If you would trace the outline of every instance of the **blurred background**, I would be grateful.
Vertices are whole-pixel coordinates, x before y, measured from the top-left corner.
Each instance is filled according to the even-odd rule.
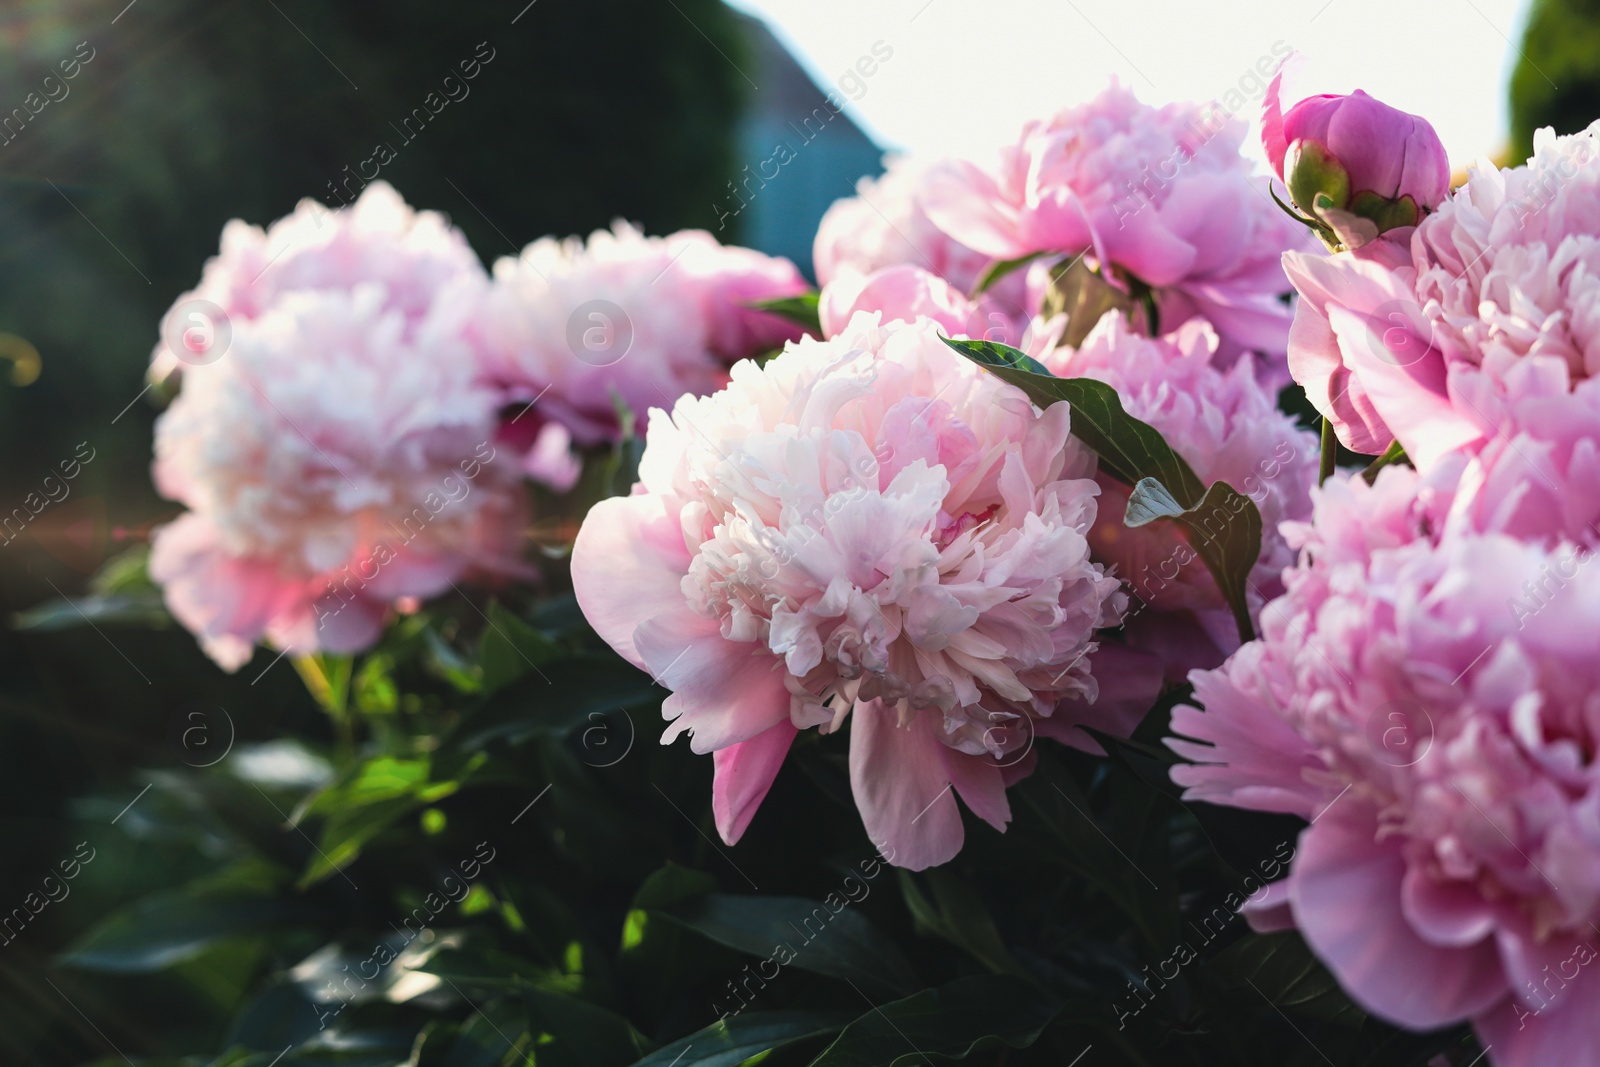
[[[92,873],[31,919],[22,937],[0,933],[0,1062],[70,1064],[109,1054],[108,1045],[217,1044],[205,999],[227,1002],[226,980],[181,993],[151,982],[150,1002],[188,1006],[147,1034],[126,1014],[114,1042],[92,1022],[95,983],[75,985],[71,1002],[36,979],[44,962],[116,905],[204,865],[195,853],[118,833],[116,796],[135,803],[148,770],[194,763],[172,739],[192,701],[246,708],[229,726],[244,740],[326,728],[298,677],[261,656],[234,677],[220,673],[181,630],[119,625],[110,613],[93,626],[13,628],[17,613],[86,588],[90,576],[178,510],[154,496],[147,472],[157,403],[143,376],[162,312],[195,281],[230,217],[265,225],[310,195],[333,207],[362,184],[354,176],[383,144],[394,156],[380,171],[414,206],[447,212],[487,263],[544,234],[586,233],[621,216],[656,234],[694,225],[809,266],[810,238],[823,211],[892,150],[985,157],[1027,118],[1089,97],[1115,75],[1148,101],[1215,98],[1251,118],[1264,88],[1256,64],[1281,42],[1301,52],[1296,95],[1360,88],[1433,121],[1459,169],[1477,158],[1523,159],[1539,126],[1571,133],[1600,115],[1600,0],[1238,0],[1197,6],[1098,0],[878,0],[502,0],[435,5],[412,0],[8,0],[0,10],[0,538],[0,868],[0,917],[21,904],[82,841],[95,856]],[[751,198],[735,187],[782,144],[793,158]],[[806,125],[828,92],[848,102],[840,118]],[[443,81],[474,56],[482,67],[461,92]],[[45,480],[76,461],[73,480]],[[426,105],[427,124],[400,125]]]

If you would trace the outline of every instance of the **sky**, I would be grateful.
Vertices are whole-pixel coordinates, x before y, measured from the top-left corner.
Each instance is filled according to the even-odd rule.
[[[852,117],[885,148],[989,161],[996,147],[1014,138],[1025,120],[1089,98],[1116,76],[1148,102],[1221,100],[1236,87],[1259,98],[1253,71],[1284,48],[1300,53],[1285,83],[1287,101],[1320,92],[1349,92],[1357,88],[1433,122],[1457,170],[1504,147],[1507,126],[1505,91],[1530,0],[954,0],[728,0],[733,6],[764,19],[823,87],[842,86]],[[848,77],[865,56],[871,75]],[[1260,106],[1251,99],[1239,113],[1254,119]],[[1260,153],[1253,130],[1249,145]]]

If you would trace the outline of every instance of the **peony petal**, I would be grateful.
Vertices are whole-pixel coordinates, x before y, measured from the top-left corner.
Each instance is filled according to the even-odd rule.
[[[970,248],[999,259],[1014,258],[1032,250],[1023,246],[1018,235],[1018,221],[1013,210],[1003,201],[993,178],[972,162],[951,160],[931,167],[919,198],[919,204],[936,226]]]
[[[1011,818],[1011,814],[1002,770],[991,757],[968,754],[941,744],[944,769],[959,796],[973,812],[1000,832],[1004,832]]]
[[[1476,944],[1494,932],[1500,911],[1489,903],[1475,887],[1459,882],[1443,882],[1420,867],[1407,869],[1402,885],[1401,907],[1407,921],[1420,937],[1433,944],[1445,947],[1461,947]]]
[[[1336,306],[1328,306],[1329,322],[1347,366],[1358,379],[1373,407],[1401,441],[1414,465],[1425,473],[1450,452],[1482,440],[1484,432],[1452,405],[1446,390],[1446,375],[1442,354],[1431,347],[1418,357],[1393,353],[1426,344],[1426,325],[1419,325],[1403,307],[1396,306],[1384,311],[1383,321]],[[1390,339],[1401,332],[1406,336],[1400,342]]]
[[[1593,942],[1558,936],[1551,938],[1542,950],[1526,951],[1530,946],[1515,948],[1503,937],[1514,996],[1507,997],[1493,1010],[1482,1014],[1473,1021],[1481,1042],[1493,1052],[1494,1067],[1545,1067],[1556,1064],[1600,1064],[1600,1029],[1594,1022],[1600,1015],[1600,957]]]
[[[852,714],[849,762],[852,790],[870,840],[897,866],[914,871],[944,863],[956,855],[965,839],[961,819],[942,751],[945,747],[935,736],[927,714],[916,715],[908,728],[898,728],[895,713],[876,701],[858,704]]]
[[[798,731],[787,719],[747,740],[718,750],[713,754],[714,772],[712,801],[713,813],[720,836],[729,846],[737,843],[769,790]]]
[[[1491,1007],[1505,995],[1508,986],[1492,938],[1469,947],[1445,948],[1423,941],[1405,919],[1400,902],[1406,864],[1395,842],[1379,842],[1369,813],[1334,809],[1303,832],[1288,887],[1297,927],[1351,996],[1369,1012],[1397,1024],[1422,1030],[1457,1023]]]
[[[1192,672],[1196,698],[1206,710],[1184,704],[1173,709],[1168,747],[1192,763],[1175,765],[1170,772],[1173,782],[1185,788],[1185,798],[1255,810],[1289,813],[1309,818],[1328,801],[1324,790],[1305,781],[1304,771],[1323,769],[1315,748],[1303,739],[1255,693],[1241,690],[1226,670]],[[1260,659],[1262,644],[1254,643],[1245,646],[1231,663],[1247,670]]]
[[[1282,64],[1270,82],[1263,103],[1261,136],[1266,156],[1280,179],[1284,176],[1283,164],[1289,146],[1284,129],[1281,96],[1284,69]]]
[[[1284,879],[1264,886],[1259,895],[1248,898],[1239,908],[1239,913],[1245,917],[1252,930],[1263,934],[1296,928],[1288,891],[1288,880]]]
[[[668,743],[687,730],[691,735],[691,750],[702,755],[749,739],[788,718],[791,697],[784,683],[783,661],[761,645],[725,640],[718,624],[684,609],[679,613],[658,616],[642,624],[634,633],[637,647],[645,668],[659,684],[673,691],[663,703],[663,716],[673,723],[663,735],[663,743]]]
[[[634,643],[634,632],[644,620],[688,608],[679,583],[690,562],[678,522],[667,514],[660,498],[639,495],[605,499],[590,509],[573,545],[571,570],[575,596],[592,628],[619,653],[640,669],[647,669]]]

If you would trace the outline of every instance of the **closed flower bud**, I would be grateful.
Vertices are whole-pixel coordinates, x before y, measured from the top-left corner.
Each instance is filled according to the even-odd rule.
[[[1270,161],[1287,186],[1293,202],[1332,247],[1358,247],[1387,230],[1415,224],[1448,196],[1450,175],[1447,154],[1428,121],[1389,106],[1359,90],[1349,95],[1323,95],[1306,98],[1284,112],[1280,100],[1281,73],[1272,83],[1265,102],[1263,141]]]

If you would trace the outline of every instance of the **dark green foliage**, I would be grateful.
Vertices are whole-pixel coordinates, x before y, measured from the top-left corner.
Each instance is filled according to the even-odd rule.
[[[1039,741],[1034,772],[1010,791],[1013,821],[1005,836],[969,818],[965,850],[945,867],[913,874],[883,864],[866,838],[843,779],[847,736],[804,735],[742,842],[721,843],[710,819],[710,759],[659,743],[661,689],[603,649],[557,594],[534,604],[449,602],[411,618],[357,663],[330,656],[301,666],[323,694],[325,721],[301,718],[265,747],[246,738],[212,768],[192,769],[147,747],[131,777],[152,787],[113,827],[107,824],[134,791],[120,788],[82,803],[83,830],[102,851],[74,883],[98,895],[63,902],[79,932],[53,961],[33,964],[94,1022],[59,1009],[48,1033],[22,1027],[33,1062],[74,1062],[116,1044],[138,1064],[368,1064],[633,1066],[1024,1064],[1270,1065],[1322,1063],[1419,1067],[1438,1051],[1466,1046],[1462,1032],[1404,1035],[1355,1008],[1294,934],[1252,935],[1234,912],[1242,899],[1284,874],[1300,831],[1299,821],[1181,803],[1166,774],[1173,758],[1159,743],[1180,690],[1166,696],[1130,740],[1099,736],[1105,757]],[[132,862],[146,872],[138,886],[100,883]]]

